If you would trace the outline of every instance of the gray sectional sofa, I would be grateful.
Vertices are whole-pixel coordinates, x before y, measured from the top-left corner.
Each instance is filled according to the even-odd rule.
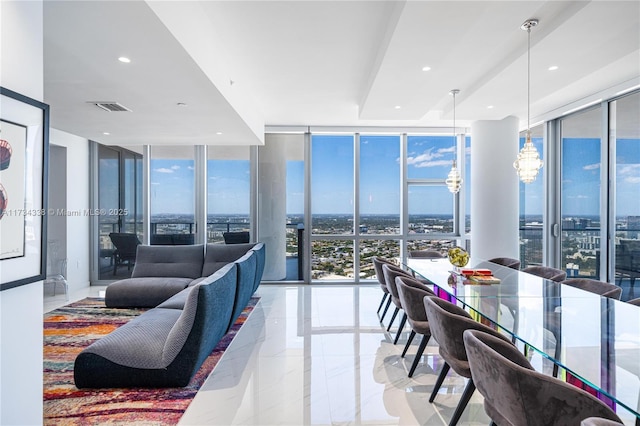
[[[260,283],[265,263],[264,243],[227,245],[213,244],[203,245],[170,247],[164,246],[139,246],[136,264],[131,278],[115,282],[107,287],[105,302],[108,307],[149,307],[153,308],[85,348],[76,358],[74,366],[74,378],[77,388],[128,387],[185,387],[204,361],[237,319]]]

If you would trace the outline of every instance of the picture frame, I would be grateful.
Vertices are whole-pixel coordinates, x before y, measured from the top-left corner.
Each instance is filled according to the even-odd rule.
[[[0,86],[0,291],[6,290],[35,282],[44,280],[46,273],[47,188],[49,133],[49,105]]]

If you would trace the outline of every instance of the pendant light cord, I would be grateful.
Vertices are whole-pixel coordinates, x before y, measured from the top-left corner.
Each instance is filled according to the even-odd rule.
[[[531,29],[530,25],[527,29],[528,37],[528,45],[527,68],[527,108],[528,106],[527,113],[527,130],[530,134],[530,49]]]

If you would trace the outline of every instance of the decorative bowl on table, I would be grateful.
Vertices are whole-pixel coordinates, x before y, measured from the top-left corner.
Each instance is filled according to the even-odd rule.
[[[451,264],[457,268],[461,268],[467,265],[469,261],[469,254],[463,249],[459,247],[455,247],[448,250],[448,258]]]

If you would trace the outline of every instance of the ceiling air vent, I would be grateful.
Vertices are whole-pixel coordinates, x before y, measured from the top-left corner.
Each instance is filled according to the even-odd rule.
[[[89,102],[104,110],[110,112],[122,112],[126,111],[130,112],[131,110],[120,104],[116,102]]]

